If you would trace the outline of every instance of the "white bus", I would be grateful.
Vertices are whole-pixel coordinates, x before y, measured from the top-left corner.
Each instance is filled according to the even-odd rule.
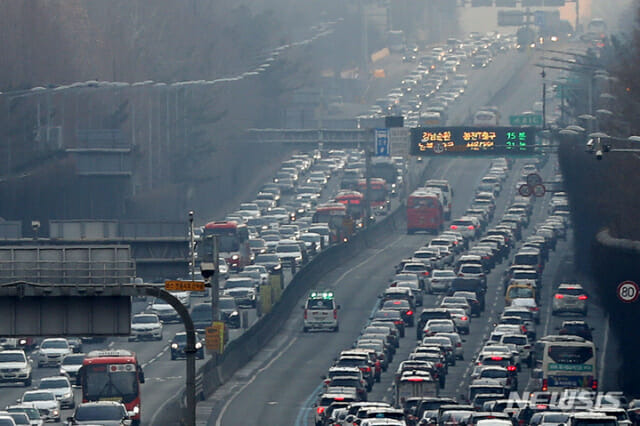
[[[561,391],[565,389],[580,389],[597,390],[598,385],[597,381],[596,348],[594,343],[577,336],[547,336],[536,342],[534,358],[540,370],[540,391]]]

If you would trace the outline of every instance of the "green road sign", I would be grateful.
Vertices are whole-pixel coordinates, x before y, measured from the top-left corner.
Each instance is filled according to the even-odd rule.
[[[542,125],[542,116],[538,114],[526,114],[524,115],[513,115],[509,117],[510,125],[515,126],[538,126]]]

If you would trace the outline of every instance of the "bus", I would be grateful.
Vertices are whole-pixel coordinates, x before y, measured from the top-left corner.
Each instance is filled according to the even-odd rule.
[[[390,205],[390,201],[388,195],[389,191],[385,180],[380,178],[369,178],[369,191],[370,205],[372,212],[376,215],[386,214],[388,212]],[[366,183],[366,179],[360,179],[358,182],[358,190],[362,193],[366,195],[367,184]]]
[[[407,233],[412,234],[418,231],[425,231],[437,233],[443,229],[444,223],[444,212],[442,204],[438,195],[427,191],[415,191],[409,195],[407,202]]]
[[[312,223],[324,223],[328,224],[330,232],[330,243],[333,244],[340,242],[347,242],[350,237],[354,234],[355,230],[354,221],[348,213],[345,205],[340,203],[326,203],[317,206],[314,214],[312,218]]]
[[[339,191],[334,200],[335,202],[340,203],[346,206],[347,212],[358,224],[359,226],[361,225],[365,215],[364,208],[364,197],[362,193],[357,191]]]
[[[371,159],[371,163],[369,169],[369,176],[373,178],[379,178],[385,181],[388,192],[393,196],[398,196],[399,187],[403,181],[403,175],[399,172],[397,167],[391,158],[387,157],[375,157]]]
[[[542,392],[561,391],[567,389],[582,389],[596,391],[598,387],[597,379],[596,348],[594,343],[577,336],[567,336],[553,335],[544,337],[535,343],[534,358],[536,366],[539,370],[540,382],[539,387]]]
[[[82,392],[82,403],[105,400],[123,402],[134,425],[140,425],[141,415],[141,405],[140,384],[144,383],[144,374],[137,360],[135,353],[122,349],[101,351],[92,351],[88,353],[84,360],[79,373]]]
[[[213,255],[213,243],[211,238],[206,237],[216,235],[218,242],[218,248],[220,256],[224,258],[228,264],[230,268],[239,271],[245,266],[251,264],[252,256],[249,244],[249,236],[246,224],[239,224],[235,221],[216,221],[206,223],[201,240],[198,245],[198,259],[210,259]]]

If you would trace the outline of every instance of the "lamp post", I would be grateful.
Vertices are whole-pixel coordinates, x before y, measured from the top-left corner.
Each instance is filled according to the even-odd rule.
[[[195,256],[194,225],[194,211],[190,210],[188,214],[189,216],[189,226],[190,232],[189,230],[190,242],[190,256],[191,260],[190,263],[190,267],[191,281],[195,281]]]

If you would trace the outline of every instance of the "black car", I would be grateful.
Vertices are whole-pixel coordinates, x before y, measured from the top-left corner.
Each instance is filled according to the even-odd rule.
[[[171,355],[171,360],[175,360],[179,358],[186,358],[186,355],[184,351],[187,341],[187,337],[186,332],[178,332],[174,337],[170,345]],[[203,344],[200,338],[196,332],[196,350],[197,348],[196,357],[199,359],[204,359],[204,349]]]
[[[255,259],[255,264],[265,266],[270,274],[279,273],[282,269],[282,263],[276,254],[270,253],[264,253],[262,254],[258,254]]]
[[[401,338],[405,336],[405,324],[400,311],[394,310],[377,310],[371,319],[374,321],[380,321],[392,323],[397,327],[399,334]]]
[[[593,341],[592,332],[593,328],[588,325],[585,321],[577,320],[571,321],[564,321],[561,326],[558,332],[559,335],[573,335],[581,337],[586,340]]]
[[[220,313],[221,319],[223,321],[231,328],[240,328],[241,324],[241,320],[240,315],[235,299],[232,297],[220,297],[218,301],[218,305]]]
[[[415,318],[415,308],[408,300],[404,299],[387,299],[382,302],[381,309],[388,310],[394,310],[399,311],[404,322],[407,327],[413,327],[415,323],[414,316]]]
[[[418,319],[418,322],[416,326],[416,338],[421,341],[423,337],[423,329],[428,320],[433,319],[453,319],[450,313],[447,309],[441,308],[424,308],[421,313]]]

